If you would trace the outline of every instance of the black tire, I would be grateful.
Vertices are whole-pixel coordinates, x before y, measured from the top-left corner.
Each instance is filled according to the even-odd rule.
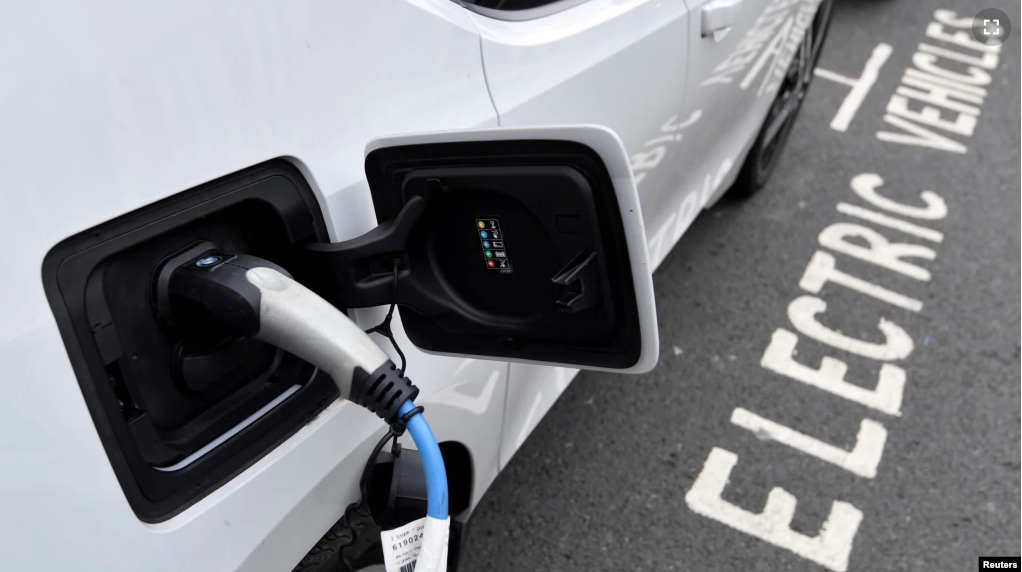
[[[791,131],[796,121],[809,86],[813,78],[813,71],[825,41],[830,21],[833,0],[822,0],[813,21],[806,31],[799,49],[796,53],[752,147],[729,194],[733,198],[747,198],[761,190],[774,172]]]

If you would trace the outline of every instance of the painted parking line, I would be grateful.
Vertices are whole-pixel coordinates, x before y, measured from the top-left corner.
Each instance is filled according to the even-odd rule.
[[[839,108],[830,124],[831,129],[841,132],[846,132],[853,118],[867,95],[879,77],[879,71],[894,50],[889,44],[879,43],[873,50],[866,62],[862,72],[857,78],[852,78],[824,69],[817,67],[814,71],[815,76],[847,86],[851,88]]]

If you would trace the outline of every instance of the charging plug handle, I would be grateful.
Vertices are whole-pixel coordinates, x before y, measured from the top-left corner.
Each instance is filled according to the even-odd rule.
[[[404,403],[417,396],[418,390],[410,380],[402,376],[388,356],[365,332],[338,309],[293,279],[287,271],[272,262],[254,256],[227,253],[209,248],[197,254],[193,251],[168,259],[156,273],[154,288],[155,310],[162,320],[178,329],[221,328],[233,335],[259,339],[285,350],[326,371],[338,386],[341,397],[356,402],[391,423]]]
[[[156,315],[163,324],[179,330],[214,327],[240,337],[256,336],[260,328],[260,290],[245,277],[249,270],[260,267],[270,268],[288,277],[288,272],[270,261],[247,255],[230,254],[209,248],[211,244],[203,241],[166,260],[157,271],[154,286],[154,298]]]

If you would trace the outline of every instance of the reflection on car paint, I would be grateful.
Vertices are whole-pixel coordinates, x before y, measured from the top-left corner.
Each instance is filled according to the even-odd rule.
[[[796,51],[805,31],[811,23],[818,5],[819,0],[773,0],[755,22],[752,27],[736,45],[734,51],[714,69],[714,75],[702,82],[701,87],[733,83],[736,75],[754,61],[738,85],[743,90],[747,90],[755,79],[765,70],[763,79],[756,91],[757,96],[775,93],[780,86],[789,63]],[[801,4],[793,15],[791,8],[797,4]]]
[[[630,162],[635,178],[636,187],[644,179],[648,171],[656,168],[666,155],[669,144],[679,142],[683,139],[683,134],[677,132],[698,122],[702,115],[702,111],[697,109],[691,113],[689,117],[680,123],[675,124],[679,115],[674,115],[660,128],[660,132],[665,134],[650,140],[643,144],[644,149],[656,144],[658,145],[646,151],[634,154],[630,158]]]
[[[712,198],[717,195],[721,184],[734,165],[734,160],[728,156],[721,163],[713,176],[708,172],[704,178],[702,188],[697,192],[688,192],[677,211],[668,216],[656,231],[649,235],[649,240],[648,244],[650,261],[654,268],[664,259],[674,245],[693,222],[701,207],[707,205]]]

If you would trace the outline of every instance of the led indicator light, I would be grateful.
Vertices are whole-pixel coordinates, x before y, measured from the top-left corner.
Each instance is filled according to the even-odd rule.
[[[483,239],[485,239],[489,237],[489,233],[486,231],[484,230],[479,232],[480,236]]]
[[[494,268],[495,266],[495,262],[492,260],[487,260],[487,266],[490,268]]]
[[[489,258],[493,258],[493,252],[489,250],[486,250],[484,253],[486,258],[491,259]]]
[[[483,221],[478,221],[477,223],[477,227],[480,229],[484,229],[486,227],[486,223]]]
[[[488,241],[484,240],[481,245],[485,248],[483,249],[487,249],[491,248],[491,243]]]

